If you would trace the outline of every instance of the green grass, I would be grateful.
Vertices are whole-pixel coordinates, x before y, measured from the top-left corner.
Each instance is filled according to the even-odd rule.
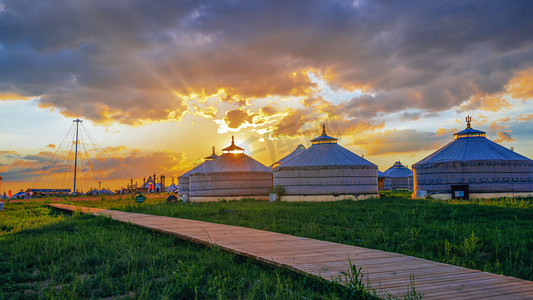
[[[116,208],[129,211],[200,220],[248,227],[388,251],[425,258],[432,260],[530,280],[533,280],[533,199],[506,199],[463,201],[412,200],[402,196],[389,195],[380,199],[373,199],[365,201],[347,201],[316,203],[303,203],[244,201],[237,201],[210,203],[163,203],[138,206],[121,206]]]
[[[214,247],[204,247],[106,218],[75,213],[70,216],[61,214],[38,203],[11,203],[0,214],[0,264],[0,299],[77,298],[104,298],[109,297],[143,299],[202,299],[206,298],[231,299],[235,298],[258,299],[334,299],[345,298],[344,290],[338,285],[290,271],[261,264],[240,256],[234,255]]]
[[[75,214],[68,216],[44,206],[45,202],[31,203],[8,203],[0,214],[0,298],[103,298],[108,297],[145,298],[252,298],[307,298],[332,299],[369,296],[358,291],[358,277],[364,275],[351,270],[352,286],[343,287],[317,279],[261,264],[214,248],[203,247],[105,218]],[[401,253],[486,271],[533,280],[533,199],[504,199],[465,201],[412,200],[399,193],[388,193],[384,198],[361,201],[346,201],[319,203],[264,202],[252,200],[209,203],[165,203],[166,196],[150,199],[140,206],[133,199],[93,198],[82,201],[71,201],[72,204],[110,208],[236,225]]]

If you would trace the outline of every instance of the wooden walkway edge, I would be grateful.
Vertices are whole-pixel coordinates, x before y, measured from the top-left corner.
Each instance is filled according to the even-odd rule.
[[[58,209],[108,216],[116,220],[130,223],[159,232],[173,235],[181,239],[205,245],[216,245],[228,251],[270,264],[291,269],[300,273],[316,276],[332,281],[337,281],[341,272],[347,272],[351,263],[357,267],[361,267],[364,275],[363,281],[382,297],[392,296],[401,297],[408,294],[413,276],[416,292],[426,299],[533,299],[533,281],[529,281],[465,268],[394,253],[271,232],[241,227],[185,219],[76,206],[64,204],[47,204]]]

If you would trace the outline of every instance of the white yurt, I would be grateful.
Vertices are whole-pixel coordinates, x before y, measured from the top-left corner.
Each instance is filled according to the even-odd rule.
[[[471,128],[471,117],[466,117],[467,128],[454,134],[454,140],[432,154],[413,165],[415,186],[413,196],[423,196],[427,193],[435,198],[447,199],[452,198],[488,198],[508,196],[533,196],[533,161],[486,138],[485,132]]]
[[[296,156],[306,150],[306,147],[301,144],[295,148],[295,150],[290,153],[270,166],[270,168],[274,168],[280,165],[286,161]]]
[[[390,176],[391,190],[413,190],[413,172],[410,170],[399,161],[398,160],[395,164],[385,171],[383,173],[389,177]]]
[[[209,163],[208,167],[189,174],[190,186],[190,201],[216,201],[224,199],[227,200],[239,200],[245,198],[252,198],[258,200],[268,200],[270,192],[272,188],[272,170],[254,159],[244,154],[244,149],[236,146],[233,138],[230,146],[222,150],[222,155]]]
[[[326,134],[325,124],[321,135],[310,141],[312,145],[307,149],[273,169],[274,177],[274,186],[282,186],[285,190],[285,194],[281,197],[281,201],[328,201],[348,199],[362,199],[378,195],[378,181],[377,177],[378,167],[374,164],[337,144],[337,139]]]
[[[382,191],[383,190],[391,190],[391,177],[386,174],[385,173],[378,170],[378,190]]]
[[[213,145],[212,149],[212,153],[211,155],[204,158],[204,162],[203,162],[197,166],[178,177],[178,195],[181,196],[189,196],[190,192],[190,184],[189,175],[195,172],[200,171],[204,171],[208,170],[209,164],[211,162],[217,158],[219,158],[218,157],[215,152],[215,148]]]

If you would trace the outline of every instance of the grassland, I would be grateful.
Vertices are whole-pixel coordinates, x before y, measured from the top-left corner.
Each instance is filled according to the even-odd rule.
[[[0,282],[9,283],[0,287],[0,297],[98,297],[121,296],[136,298],[195,296],[211,298],[346,298],[350,292],[335,285],[287,271],[265,266],[219,250],[194,245],[101,217],[81,216],[65,216],[38,203],[18,203],[19,207],[9,203],[0,220]],[[131,199],[105,198],[78,199],[74,204],[201,220],[248,227],[395,252],[526,279],[533,281],[533,199],[501,199],[477,201],[453,201],[412,200],[400,194],[390,194],[383,198],[364,201],[346,201],[323,203],[303,203],[240,201],[208,203],[165,203],[166,196],[150,199],[140,206]]]
[[[39,203],[8,203],[6,211],[0,211],[0,299],[28,299],[51,298],[74,299],[78,298],[155,299],[202,299],[207,298],[230,299],[238,298],[261,299],[299,299],[303,298],[334,299],[344,298],[347,292],[337,285],[289,271],[257,263],[248,259],[225,252],[217,248],[202,247],[169,236],[158,234],[127,224],[120,223],[107,218],[75,214],[71,216],[61,214]]]
[[[390,194],[385,197],[366,201],[347,201],[320,203],[303,203],[244,201],[236,201],[212,203],[164,203],[144,205],[128,205],[124,203],[93,203],[97,206],[105,206],[130,211],[207,221],[254,228],[382,250],[420,257],[432,260],[530,280],[533,279],[533,199],[501,199],[466,201],[414,200],[400,194]]]

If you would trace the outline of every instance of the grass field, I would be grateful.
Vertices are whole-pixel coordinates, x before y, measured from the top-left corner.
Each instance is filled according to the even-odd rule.
[[[228,253],[217,248],[202,247],[168,236],[155,233],[127,224],[119,223],[108,218],[77,214],[65,216],[38,203],[12,203],[0,215],[0,299],[76,298],[193,299],[215,298],[284,299],[335,299],[344,298],[346,292],[337,285],[289,271],[260,264],[245,258]]]
[[[413,200],[404,195],[396,193],[381,198],[364,201],[349,201],[314,203],[264,202],[258,201],[237,201],[210,203],[155,203],[139,206],[132,201],[111,203],[103,201],[90,203],[90,205],[138,212],[207,221],[248,227],[400,253],[485,271],[526,279],[533,281],[533,199],[505,199],[462,201]]]
[[[0,296],[43,297],[57,296],[68,297],[104,297],[120,295],[135,298],[146,298],[182,295],[216,298],[346,298],[350,291],[322,281],[264,265],[219,250],[194,245],[101,217],[81,216],[65,216],[44,206],[40,203],[7,203],[7,210],[0,213],[0,281],[9,283],[0,287]],[[75,201],[74,204],[193,219],[243,226],[400,253],[516,277],[533,280],[533,199],[501,199],[478,201],[457,201],[411,200],[400,194],[390,194],[380,199],[318,203],[301,203],[242,201],[207,203],[165,203],[166,196],[148,199],[146,203],[138,205],[132,199],[96,198]]]

